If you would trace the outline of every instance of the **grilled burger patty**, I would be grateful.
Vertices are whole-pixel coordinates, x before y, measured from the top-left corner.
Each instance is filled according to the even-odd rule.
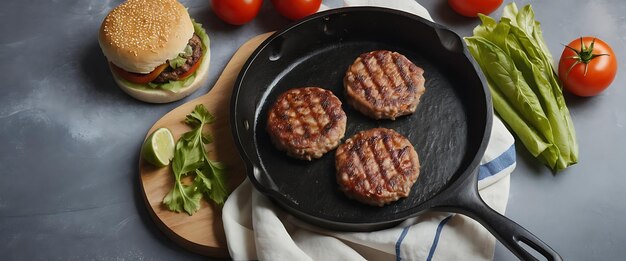
[[[345,133],[347,117],[341,107],[342,103],[331,91],[316,87],[290,89],[279,96],[268,112],[267,130],[275,146],[280,150],[286,151],[288,155],[299,159],[310,160],[321,157],[325,153],[337,147]]]
[[[158,83],[163,83],[171,81],[176,81],[180,79],[180,76],[189,71],[194,64],[199,61],[202,55],[202,43],[199,37],[195,33],[191,39],[190,39],[188,44],[192,47],[192,55],[187,58],[184,65],[174,69],[168,66],[153,82]]]
[[[421,96],[425,91],[423,69],[414,64],[404,56],[398,53],[385,50],[379,50],[361,54],[348,69],[344,78],[344,85],[349,104],[364,114],[375,119],[389,119],[393,120],[397,117],[413,113],[416,108]]]
[[[405,137],[391,129],[381,128],[376,128],[360,132],[350,138],[336,150],[336,178],[341,190],[348,196],[366,204],[381,206],[395,201],[402,197],[408,197],[411,188],[418,177],[420,164],[417,154],[412,145]]]

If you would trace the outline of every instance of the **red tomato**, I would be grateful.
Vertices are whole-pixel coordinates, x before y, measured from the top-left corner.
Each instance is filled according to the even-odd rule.
[[[468,17],[477,17],[479,12],[486,15],[492,12],[498,8],[502,4],[503,0],[448,0],[448,4],[450,5],[453,10],[462,15]]]
[[[312,14],[318,11],[321,4],[322,0],[272,0],[273,5],[278,12],[285,17],[292,20],[297,20]]]
[[[161,65],[157,67],[151,72],[147,74],[133,73],[120,68],[114,64],[110,63],[111,67],[119,76],[128,81],[139,84],[146,84],[152,81],[158,77],[161,73],[168,65],[167,63]]]
[[[614,79],[617,72],[617,60],[612,49],[608,44],[601,40],[593,37],[582,37],[569,43],[564,50],[560,58],[558,72],[565,89],[579,96],[594,96],[598,94],[608,87]]]
[[[212,0],[211,2],[213,10],[218,17],[224,21],[231,24],[236,25],[242,25],[247,23],[254,19],[257,15],[259,11],[262,4],[262,0]]]

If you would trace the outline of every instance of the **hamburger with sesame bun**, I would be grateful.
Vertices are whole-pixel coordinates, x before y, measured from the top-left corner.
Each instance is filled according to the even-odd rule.
[[[121,89],[133,97],[143,101],[155,103],[165,103],[179,100],[189,95],[199,87],[206,77],[210,59],[209,38],[202,26],[191,19],[185,7],[176,0],[128,0],[109,12],[101,25],[98,39],[101,48],[109,63],[114,79]]]

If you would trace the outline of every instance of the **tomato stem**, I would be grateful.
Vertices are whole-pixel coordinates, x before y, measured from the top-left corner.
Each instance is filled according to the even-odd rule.
[[[577,61],[568,69],[566,74],[566,78],[568,78],[571,71],[577,64],[583,63],[585,68],[583,74],[585,77],[588,70],[588,63],[597,57],[602,56],[608,56],[610,55],[605,53],[599,54],[593,54],[593,50],[596,38],[593,39],[589,47],[586,47],[583,41],[583,37],[580,37],[581,49],[579,50],[576,49],[567,45],[565,47],[575,52],[576,54],[567,58],[573,59]]]

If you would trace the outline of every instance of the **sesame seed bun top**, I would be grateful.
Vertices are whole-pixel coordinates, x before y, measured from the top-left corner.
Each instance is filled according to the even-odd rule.
[[[129,72],[142,73],[149,73],[167,60],[175,57],[184,49],[194,32],[194,28],[186,8],[176,0],[128,0],[111,11],[104,20],[100,28],[99,37],[99,44],[104,54],[110,62]]]

